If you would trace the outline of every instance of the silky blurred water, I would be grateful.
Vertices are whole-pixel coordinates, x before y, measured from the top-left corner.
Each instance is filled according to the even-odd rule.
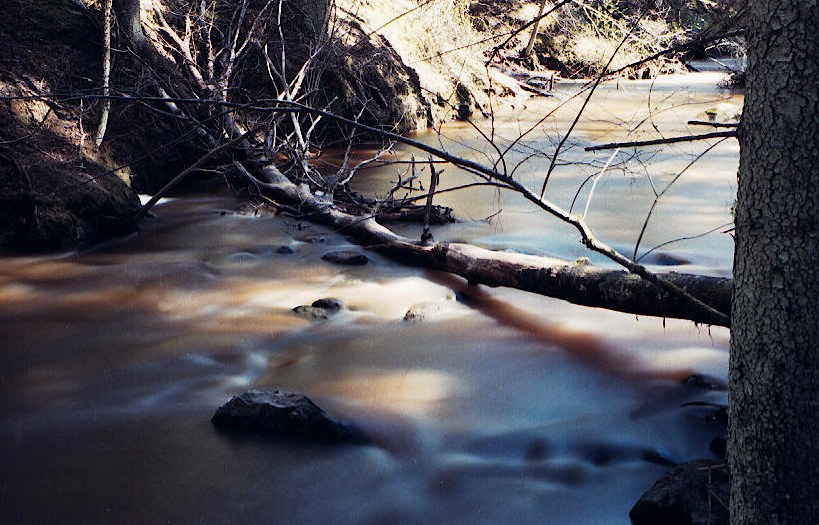
[[[725,393],[679,384],[693,373],[726,378],[728,331],[586,308],[511,290],[470,289],[458,279],[407,267],[367,251],[371,263],[362,267],[336,267],[319,258],[330,250],[355,247],[341,235],[291,218],[238,215],[231,198],[203,197],[164,201],[140,234],[85,253],[46,257],[0,258],[0,484],[1,523],[556,523],[561,524],[628,523],[628,508],[672,463],[709,456],[708,441],[719,432],[699,409],[680,407],[688,401],[725,402]],[[586,164],[557,167],[546,196],[567,207],[581,179],[598,171],[610,154],[581,154],[582,144],[657,135],[655,130],[627,133],[622,127],[647,111],[646,97],[675,107],[652,117],[664,135],[688,133],[685,122],[719,102],[740,100],[696,74],[670,83],[631,82],[605,86],[587,110],[564,160],[586,159]],[[218,404],[249,388],[300,390],[332,414],[356,422],[373,438],[373,445],[332,447],[220,434],[208,422]],[[438,239],[461,239],[492,247],[573,258],[586,255],[572,231],[545,217],[512,195],[495,198],[484,189],[440,198],[467,221],[435,230]],[[644,240],[646,248],[674,238],[699,234],[730,220],[737,159],[737,145],[727,140],[681,178],[660,204]],[[654,195],[631,161],[600,179],[588,216],[602,239],[629,252]],[[661,251],[685,261],[676,270],[728,275],[732,253],[731,236],[719,233],[666,247]],[[511,137],[571,92],[565,87],[555,99],[531,100],[500,110],[495,134]],[[656,186],[672,176],[705,146],[685,145],[641,154]],[[529,185],[539,186],[555,141],[538,130],[509,164],[535,150],[544,152],[517,172]],[[340,298],[350,308],[326,321],[312,324],[292,314],[291,308],[325,297]],[[444,146],[456,152],[485,148],[485,141],[461,124],[445,128]],[[357,185],[375,193],[386,191],[395,177],[394,167],[362,172]],[[445,166],[444,184],[456,185],[470,176]],[[412,307],[429,313],[425,321],[404,322],[404,314]],[[569,125],[570,106],[548,125],[559,130]],[[293,254],[279,254],[281,245],[295,249]]]

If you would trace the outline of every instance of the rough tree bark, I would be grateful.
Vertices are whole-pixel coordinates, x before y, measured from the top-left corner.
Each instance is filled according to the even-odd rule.
[[[735,280],[730,378],[729,462],[732,474],[731,523],[735,525],[761,524],[770,525],[819,523],[819,350],[819,311],[817,307],[819,284],[814,274],[819,252],[819,67],[815,58],[819,50],[819,2],[815,0],[759,0],[750,3],[747,95],[739,133],[741,152],[736,228]]]

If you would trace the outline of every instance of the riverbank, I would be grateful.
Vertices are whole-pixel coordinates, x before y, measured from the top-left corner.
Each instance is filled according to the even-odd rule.
[[[146,37],[162,57],[150,67],[127,52],[123,34],[115,49],[113,79],[117,96],[148,97],[152,101],[116,100],[106,136],[99,147],[93,145],[103,103],[97,98],[99,79],[101,18],[98,4],[38,4],[29,10],[28,3],[16,0],[1,14],[0,36],[9,46],[0,64],[0,123],[1,215],[0,248],[44,251],[89,246],[104,239],[132,231],[137,227],[135,191],[153,194],[213,147],[221,130],[190,129],[184,122],[213,120],[205,108],[158,101],[172,92],[193,97],[210,97],[200,71],[186,80],[184,62],[168,40],[186,25],[182,3],[165,13],[151,2],[143,2],[142,20]],[[441,124],[455,118],[481,120],[505,102],[526,96],[514,74],[527,80],[545,78],[541,65],[565,75],[594,74],[604,56],[584,56],[582,49],[604,51],[621,29],[618,18],[633,14],[628,8],[620,12],[582,11],[569,6],[540,23],[532,55],[521,57],[531,31],[514,32],[538,15],[539,1],[416,3],[404,0],[375,8],[347,0],[339,2],[330,41],[323,41],[321,66],[311,63],[307,31],[285,33],[289,71],[303,69],[318,98],[311,103],[381,129],[403,132]],[[672,43],[697,29],[690,21],[702,14],[672,4],[664,14],[648,14],[630,41],[644,41],[653,30],[653,47],[634,47],[618,56],[627,63],[633,55]],[[187,180],[175,191],[225,185],[253,189],[242,174],[216,162]],[[257,100],[276,88],[250,74],[249,62],[264,60],[258,47],[237,68],[234,90]],[[351,136],[326,119],[313,129],[308,119],[300,124],[328,143]],[[609,21],[608,41],[596,41],[585,31],[601,20]],[[623,74],[652,76],[668,67],[645,65]],[[292,143],[275,146],[283,164],[302,161],[291,158]],[[286,15],[297,22],[292,27],[315,27],[317,22],[295,12]],[[317,143],[298,146],[307,158],[316,157],[322,148]],[[240,116],[234,123],[244,124],[264,118],[264,114]],[[171,62],[178,64],[164,74],[152,69]],[[161,85],[168,78],[179,85]]]

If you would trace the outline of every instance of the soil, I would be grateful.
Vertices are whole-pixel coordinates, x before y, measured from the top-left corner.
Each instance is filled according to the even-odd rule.
[[[93,140],[99,109],[93,104],[37,98],[36,94],[86,92],[94,88],[99,68],[100,48],[92,36],[100,33],[84,12],[69,2],[9,0],[0,12],[0,38],[5,48],[0,58],[0,200],[0,248],[30,251],[54,251],[86,246],[105,238],[133,231],[136,226],[133,215],[139,206],[139,200],[126,183],[110,171],[112,160],[96,151]]]

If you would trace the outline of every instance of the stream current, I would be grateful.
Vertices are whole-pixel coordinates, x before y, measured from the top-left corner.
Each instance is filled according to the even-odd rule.
[[[507,289],[470,289],[455,278],[403,266],[369,251],[366,267],[340,267],[320,260],[328,250],[356,248],[340,234],[295,219],[238,215],[229,196],[163,200],[140,234],[86,252],[44,257],[1,257],[0,265],[0,523],[478,523],[627,524],[629,507],[672,463],[712,456],[707,444],[719,431],[700,409],[680,406],[693,401],[725,403],[725,392],[680,383],[692,373],[726,381],[728,330],[586,308]],[[715,74],[695,74],[666,81],[605,83],[589,105],[551,178],[546,196],[568,208],[581,181],[598,172],[612,153],[582,154],[584,144],[696,133],[685,123],[720,103],[741,104],[741,96],[715,88]],[[641,253],[658,244],[716,229],[715,233],[664,246],[645,259],[651,265],[675,263],[675,270],[728,276],[733,244],[727,230],[736,189],[737,143],[727,139],[687,171],[660,201],[641,244]],[[373,439],[374,445],[330,447],[219,434],[208,421],[216,408],[231,396],[251,388],[301,390],[331,414],[357,422]],[[514,197],[479,188],[440,196],[465,221],[433,231],[439,240],[463,240],[487,247],[569,258],[588,256],[575,233]],[[655,194],[712,142],[646,149],[639,160],[624,148],[598,183],[587,216],[601,239],[630,254]],[[566,130],[580,101],[573,101],[546,123],[551,139],[540,129],[508,155],[509,165],[535,154],[515,175],[536,189],[542,181],[557,134]],[[497,111],[496,137],[513,137],[578,89],[568,85],[551,98],[530,99]],[[492,155],[484,139],[464,124],[418,137],[461,154]],[[291,308],[325,297],[340,298],[350,308],[324,322],[310,323],[292,314]],[[357,188],[382,196],[396,179],[394,166],[360,172]],[[446,165],[441,184],[455,186],[473,179]],[[416,323],[402,320],[411,307],[427,317]],[[578,205],[585,208],[589,184],[579,193]]]

